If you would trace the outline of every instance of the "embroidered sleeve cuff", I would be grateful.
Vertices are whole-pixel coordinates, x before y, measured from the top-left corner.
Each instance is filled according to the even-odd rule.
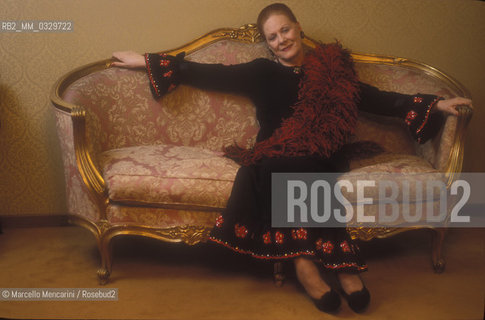
[[[179,66],[183,59],[186,53],[181,53],[174,57],[166,54],[159,54],[147,53],[144,55],[145,59],[147,73],[150,83],[150,88],[154,97],[159,98],[165,94],[173,90],[180,83],[179,74]]]
[[[441,128],[445,117],[439,112],[435,113],[431,112],[436,103],[444,98],[428,95],[423,95],[419,94],[412,97],[412,102],[406,115],[404,120],[409,129],[412,136],[419,143],[424,143],[428,140],[436,135]]]

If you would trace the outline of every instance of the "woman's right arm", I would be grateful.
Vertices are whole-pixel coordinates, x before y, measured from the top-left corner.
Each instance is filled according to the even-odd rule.
[[[212,90],[251,96],[260,84],[259,75],[263,69],[260,65],[268,62],[263,59],[258,59],[248,63],[232,65],[212,64],[205,64],[186,61],[183,53],[176,56],[172,56],[164,54],[149,54],[141,55],[130,51],[125,52],[117,52],[113,53],[113,57],[120,61],[112,62],[112,66],[131,68],[146,68],[150,83],[153,95],[158,98],[169,92],[179,84],[184,84],[207,90]]]
[[[113,52],[112,57],[118,60],[111,63],[111,66],[126,68],[132,69],[141,68],[145,68],[146,66],[144,56],[138,53],[131,51],[123,51],[119,52]]]

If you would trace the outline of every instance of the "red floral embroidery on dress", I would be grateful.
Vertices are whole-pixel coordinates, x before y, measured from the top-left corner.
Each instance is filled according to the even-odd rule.
[[[413,100],[415,104],[416,103],[420,103],[424,100],[422,99],[424,98],[420,97],[415,96]]]
[[[150,67],[150,58],[149,54],[145,54],[145,62],[147,69],[148,76],[151,83],[152,87],[155,91],[158,96],[160,96],[160,91],[157,84],[154,80],[152,71]]]
[[[160,66],[165,66],[165,67],[169,65],[170,64],[170,60],[165,59],[161,59],[163,60],[160,60]]]
[[[419,134],[426,124],[427,122],[431,111],[434,107],[442,98],[441,97],[437,97],[434,101],[432,101],[430,105],[427,108],[425,115],[424,120],[421,125],[416,131],[416,134]],[[420,142],[421,138],[422,137],[419,137],[418,142]]]
[[[316,247],[317,250],[321,250],[323,245],[323,241],[320,237],[315,243]]]
[[[164,77],[171,77],[173,73],[173,71],[171,70],[163,74]]]
[[[284,241],[284,234],[278,231],[275,234],[275,242],[278,244],[282,244]]]
[[[306,229],[302,228],[301,228],[297,230],[296,229],[292,229],[292,238],[296,240],[307,240],[307,235],[308,233]]]
[[[413,110],[412,110],[408,112],[405,119],[405,122],[408,126],[411,125],[412,121],[416,118],[418,114]]]
[[[216,220],[216,224],[215,222],[216,227],[221,228],[224,221],[224,220],[222,215],[220,215]]]
[[[266,244],[270,244],[271,242],[271,235],[269,231],[264,234],[263,235],[263,242]]]
[[[167,54],[163,53],[160,53],[159,56],[164,58],[167,57]]]
[[[314,252],[306,250],[293,252],[274,255],[270,254],[254,252],[250,250],[245,250],[219,239],[213,237],[209,237],[209,240],[224,246],[236,252],[245,254],[249,254],[254,258],[267,260],[272,259],[278,259],[283,260],[301,256],[315,256]]]
[[[342,250],[344,253],[348,253],[351,252],[351,249],[347,241],[343,241],[345,242],[340,243],[340,246]]]
[[[248,231],[246,227],[245,226],[241,226],[238,224],[236,224],[235,227],[235,233],[237,237],[241,238],[245,238],[248,233]]]
[[[322,244],[322,251],[327,254],[328,254],[332,253],[334,246],[330,241],[328,241]]]
[[[176,88],[177,86],[174,84],[170,84],[170,86],[168,88],[168,92],[170,92]]]

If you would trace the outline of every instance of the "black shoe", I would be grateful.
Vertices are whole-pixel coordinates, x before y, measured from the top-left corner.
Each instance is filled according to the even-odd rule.
[[[354,312],[359,313],[365,311],[369,304],[370,300],[370,294],[367,288],[365,286],[359,291],[353,292],[350,294],[344,293],[346,292],[342,289],[341,291],[342,295],[347,301],[349,306]]]
[[[330,291],[325,293],[320,299],[311,299],[313,300],[316,307],[320,310],[327,313],[332,313],[337,311],[341,304],[340,296],[339,296],[337,292],[332,289]]]

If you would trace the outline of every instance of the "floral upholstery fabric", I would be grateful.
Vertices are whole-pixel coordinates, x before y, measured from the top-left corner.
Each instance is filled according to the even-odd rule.
[[[356,69],[361,81],[379,87],[381,90],[399,92],[407,94],[424,93],[433,94],[447,98],[447,97],[454,96],[454,93],[440,81],[424,73],[424,72],[402,66],[393,66],[377,64],[360,63],[356,63]]]
[[[441,133],[431,141],[428,141],[427,143],[417,147],[418,156],[419,155],[428,160],[438,170],[444,172],[446,168],[451,151],[451,149],[454,143],[455,134],[457,126],[457,117],[447,117],[445,124]]]
[[[161,208],[126,206],[113,204],[107,208],[107,220],[113,225],[128,225],[143,226],[157,228],[170,228],[178,226],[197,226],[210,228],[213,227],[215,219],[220,215],[220,211],[208,211],[186,210]]]
[[[205,149],[181,146],[159,145],[155,146],[144,146],[110,150],[101,155],[103,174],[108,187],[109,197],[112,202],[145,205],[168,206],[172,208],[186,209],[195,208],[204,210],[224,208],[230,193],[238,166],[231,160],[224,158],[221,154]]]
[[[190,54],[185,58],[188,60],[203,63],[211,63],[234,64],[248,62],[261,57],[271,59],[271,55],[264,42],[253,44],[239,43],[225,40],[214,43],[207,47]]]
[[[65,100],[86,107],[88,114],[88,131],[92,148],[95,154],[112,149],[142,145],[161,144],[187,145],[217,150],[236,141],[242,145],[251,144],[257,132],[257,127],[252,104],[246,98],[217,93],[210,93],[182,86],[172,93],[157,101],[152,98],[146,74],[142,72],[113,68],[89,75],[72,85],[64,96]]]
[[[88,113],[88,127],[91,149],[97,154],[111,149],[142,145],[164,144],[183,145],[205,148],[218,151],[224,146],[237,142],[240,146],[249,146],[254,143],[258,128],[252,103],[246,97],[204,91],[181,86],[158,101],[154,100],[150,92],[148,80],[145,72],[114,68],[110,68],[86,76],[75,82],[65,91],[63,99],[74,104],[84,106]],[[262,44],[254,45],[224,41],[221,41],[187,56],[188,60],[211,63],[220,63],[229,64],[249,61],[269,54]]]
[[[368,180],[377,182],[375,187],[366,187],[365,197],[370,197],[374,199],[379,199],[379,182],[386,181],[394,183],[398,186],[400,191],[405,190],[403,186],[403,182],[409,183],[409,201],[413,202],[417,201],[416,182],[420,182],[424,189],[427,181],[436,180],[444,181],[443,174],[434,169],[429,162],[420,157],[406,154],[386,153],[374,157],[353,161],[350,165],[351,171],[340,176],[338,180],[348,180],[355,188],[357,180]],[[356,192],[349,192],[343,189],[343,196],[347,199],[354,205],[358,203]],[[439,190],[433,190],[433,199],[437,199],[440,197]],[[399,193],[396,198],[397,201],[402,201],[402,193]]]

